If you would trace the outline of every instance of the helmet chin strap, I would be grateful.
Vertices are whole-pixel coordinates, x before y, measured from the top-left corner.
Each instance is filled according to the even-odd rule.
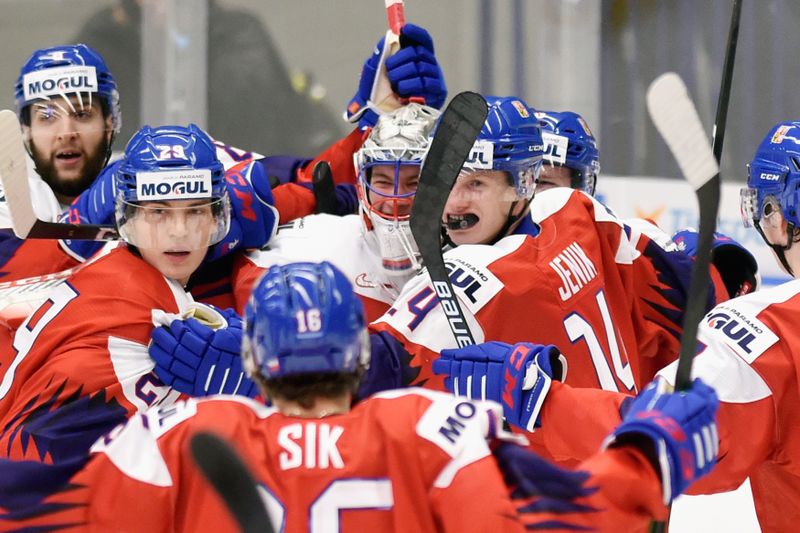
[[[796,277],[786,258],[785,253],[788,250],[792,247],[795,225],[787,222],[787,241],[785,245],[773,244],[766,237],[759,223],[753,224],[764,241],[775,253],[784,269],[793,277]]]
[[[520,219],[527,211],[532,199],[533,198],[521,200],[516,200],[511,203],[506,221],[498,233],[488,244],[492,245],[496,243],[503,238],[508,235],[513,225],[520,220]],[[513,212],[520,201],[524,202],[523,206],[518,215],[514,215]]]

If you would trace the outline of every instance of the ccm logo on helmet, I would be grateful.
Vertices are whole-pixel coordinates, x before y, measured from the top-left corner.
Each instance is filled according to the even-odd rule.
[[[25,100],[28,100],[78,92],[98,92],[98,86],[95,67],[91,66],[69,66],[65,67],[59,67],[38,71],[26,74],[23,79]]]
[[[155,200],[176,200],[206,198],[211,198],[211,171],[206,169],[192,171],[160,172],[141,172],[136,174],[137,186],[137,197],[138,201]]]

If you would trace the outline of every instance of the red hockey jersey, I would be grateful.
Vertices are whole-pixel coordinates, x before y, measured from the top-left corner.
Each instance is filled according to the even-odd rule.
[[[94,440],[135,412],[156,404],[171,403],[180,395],[162,384],[151,371],[154,365],[147,352],[153,321],[154,309],[177,314],[192,300],[177,283],[168,280],[155,269],[125,247],[120,247],[81,269],[67,280],[51,289],[45,301],[19,327],[13,339],[13,353],[2,373],[0,384],[0,457],[54,462],[85,454]]]
[[[454,289],[476,342],[495,340],[511,343],[523,341],[557,345],[566,355],[569,367],[565,383],[576,387],[635,393],[638,387],[651,380],[657,370],[675,359],[679,346],[682,311],[687,296],[691,260],[681,252],[669,252],[638,229],[622,223],[604,206],[586,194],[568,189],[551,189],[535,196],[530,217],[541,228],[537,235],[517,234],[501,239],[497,244],[458,246],[444,255]],[[431,373],[431,364],[441,350],[458,346],[447,322],[458,320],[439,306],[427,276],[419,276],[410,281],[386,315],[370,326],[376,331],[386,331],[403,343],[418,374],[413,383],[437,389],[443,388],[443,377]],[[557,460],[575,464],[577,457],[563,457],[547,446],[547,425],[543,419],[543,428],[530,437],[536,449]],[[570,438],[582,440],[581,429],[574,425]],[[597,451],[601,438],[586,444]],[[465,325],[454,322],[456,329]]]
[[[348,414],[316,418],[289,417],[248,399],[234,397],[184,401],[132,418],[125,428],[93,446],[97,455],[72,481],[73,489],[58,494],[60,514],[39,517],[39,524],[69,523],[93,531],[140,531],[157,532],[238,531],[222,501],[201,476],[188,449],[191,436],[199,431],[212,431],[233,444],[259,482],[259,491],[267,506],[275,531],[294,532],[360,531],[401,532],[523,531],[498,469],[484,439],[491,422],[486,411],[470,401],[427,391],[393,391],[360,403]]]

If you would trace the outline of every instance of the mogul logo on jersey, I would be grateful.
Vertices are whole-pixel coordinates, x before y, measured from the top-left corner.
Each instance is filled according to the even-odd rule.
[[[552,163],[565,164],[568,146],[568,140],[566,137],[547,132],[542,132],[542,136],[544,143],[544,152],[543,156],[544,160]]]
[[[706,316],[706,322],[709,327],[721,332],[727,340],[727,344],[736,350],[744,359],[750,363],[778,340],[777,336],[764,324],[754,317],[745,315],[741,310],[720,304]]]
[[[165,200],[177,200],[209,198],[211,194],[211,171],[206,169],[165,172],[140,172],[136,174],[137,186],[137,200],[142,201]]]
[[[477,140],[475,143],[465,164],[469,169],[491,169],[493,165],[493,145],[491,142],[483,140]]]
[[[497,294],[504,285],[498,278],[487,269],[477,266],[464,257],[449,257],[444,261],[453,289],[461,292],[465,298],[461,298],[462,302],[474,315]]]
[[[23,78],[24,100],[29,100],[79,92],[98,92],[98,85],[95,67],[91,66],[67,66],[53,68],[27,73]]]

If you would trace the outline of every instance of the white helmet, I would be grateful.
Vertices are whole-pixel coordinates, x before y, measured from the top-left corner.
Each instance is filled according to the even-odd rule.
[[[358,180],[357,186],[360,208],[368,239],[374,238],[379,249],[384,270],[397,281],[396,285],[400,286],[420,268],[418,250],[411,234],[409,222],[411,206],[414,200],[420,167],[429,147],[431,132],[440,114],[437,109],[414,103],[410,103],[390,113],[382,115],[361,148],[354,156]]]

